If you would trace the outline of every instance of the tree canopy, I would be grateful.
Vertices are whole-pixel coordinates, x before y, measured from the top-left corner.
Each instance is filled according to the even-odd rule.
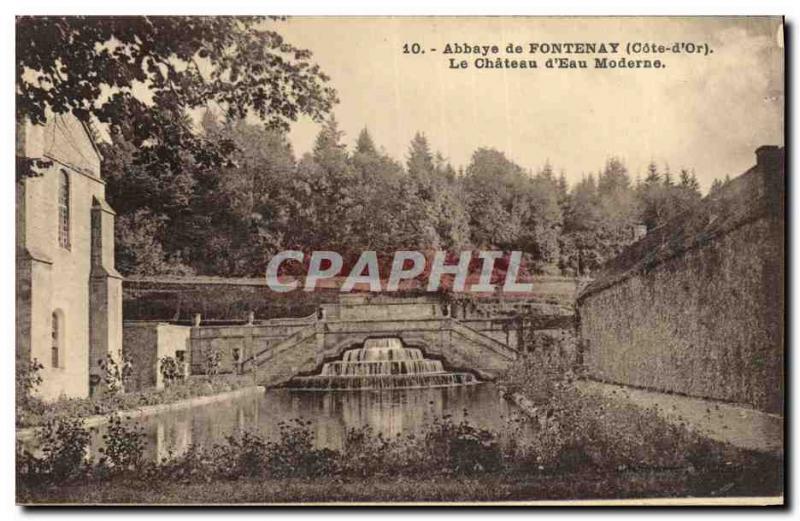
[[[495,148],[478,147],[465,168],[456,169],[421,131],[412,137],[405,158],[393,159],[380,147],[380,138],[365,128],[356,136],[346,136],[331,113],[337,95],[308,51],[291,46],[274,29],[280,20],[255,17],[21,17],[17,18],[17,118],[42,124],[50,113],[73,115],[85,122],[98,121],[109,129],[111,143],[101,144],[107,198],[118,214],[116,233],[118,267],[125,274],[193,273],[226,276],[262,276],[269,257],[279,249],[334,249],[347,258],[368,249],[388,253],[398,250],[493,248],[524,251],[526,266],[538,273],[590,275],[634,239],[633,229],[641,223],[652,229],[690,208],[701,198],[695,172],[681,168],[676,179],[667,167],[649,166],[643,181],[633,181],[624,162],[611,156],[602,168],[571,186],[547,158],[534,173]],[[297,159],[287,137],[287,129],[302,114],[323,124],[311,150]],[[712,193],[724,184],[716,181]]]
[[[26,119],[34,123],[44,123],[49,111],[56,114],[71,113],[86,123],[95,119],[108,126],[112,135],[120,135],[137,149],[137,162],[141,164],[168,164],[173,172],[180,170],[188,154],[199,166],[219,166],[229,159],[234,144],[223,140],[210,140],[193,128],[188,111],[213,105],[231,119],[255,117],[271,129],[286,130],[302,113],[320,122],[337,102],[335,90],[327,84],[328,78],[311,59],[310,51],[294,47],[272,28],[277,21],[258,17],[206,17],[172,16],[105,17],[63,16],[31,17],[23,16],[16,19],[16,106],[18,120]]]
[[[523,168],[498,150],[486,147],[476,150],[465,170],[458,172],[421,132],[411,139],[405,165],[383,153],[380,142],[365,128],[349,140],[333,116],[323,124],[311,150],[297,160],[284,133],[238,120],[232,121],[210,111],[201,119],[204,139],[233,141],[232,165],[215,168],[186,168],[178,178],[131,164],[135,147],[118,137],[113,145],[104,147],[104,174],[108,180],[107,195],[118,213],[117,244],[120,269],[127,274],[190,273],[227,276],[261,276],[271,254],[282,249],[316,250],[331,249],[354,261],[363,250],[374,250],[388,258],[396,250],[493,248],[524,251],[526,266],[537,273],[590,275],[634,239],[634,228],[641,224],[654,228],[688,209],[701,198],[696,177],[690,170],[682,170],[676,183],[666,184],[663,170],[651,164],[643,181],[633,181],[623,161],[611,157],[603,168],[570,187],[562,171],[558,176],[548,160],[534,173]]]

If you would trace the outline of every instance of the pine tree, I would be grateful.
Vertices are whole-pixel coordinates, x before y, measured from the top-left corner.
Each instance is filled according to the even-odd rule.
[[[689,184],[690,189],[697,192],[699,195],[700,191],[700,185],[695,173],[694,169],[692,169]]]
[[[651,161],[647,167],[647,173],[644,181],[645,185],[653,185],[657,184],[661,181],[661,177],[657,170],[655,162]]]
[[[417,132],[410,143],[407,161],[407,171],[412,180],[418,185],[419,193],[421,197],[428,201],[432,201],[433,197],[433,182],[435,171],[434,157],[431,152],[429,144],[424,134]]]
[[[377,153],[373,140],[366,127],[361,130],[357,139],[356,146],[356,152],[363,154],[369,154],[373,155]]]
[[[681,168],[679,176],[679,186],[684,189],[690,189],[691,182],[691,178],[689,172],[686,168]]]
[[[668,165],[666,165],[664,170],[663,177],[663,183],[665,187],[670,187],[674,186],[674,184],[670,170]]]
[[[548,179],[553,179],[555,178],[552,166],[550,163],[549,159],[548,159],[538,173],[541,176]]]
[[[313,151],[315,159],[323,159],[326,155],[331,154],[343,159],[346,158],[346,146],[341,142],[344,132],[340,131],[334,114],[332,114],[324,123],[315,140]]]
[[[562,216],[566,211],[569,204],[569,186],[566,177],[565,173],[562,169],[558,178],[557,185],[557,194],[559,206],[560,206],[562,211]]]
[[[351,230],[354,218],[360,218],[353,213],[357,205],[358,182],[345,147],[341,140],[344,134],[339,129],[335,117],[331,116],[323,125],[316,138],[312,153],[303,157],[299,164],[297,175],[306,187],[304,197],[308,203],[299,207],[300,217],[298,221],[303,223],[305,230],[301,232],[306,239],[303,246],[312,249],[332,249],[345,254],[352,243]]]

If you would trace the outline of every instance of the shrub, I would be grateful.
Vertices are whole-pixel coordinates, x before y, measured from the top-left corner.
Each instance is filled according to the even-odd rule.
[[[36,387],[42,383],[40,372],[44,367],[35,357],[31,360],[24,361],[17,355],[16,362],[16,391],[18,397],[29,397],[33,392]]]
[[[179,458],[168,457],[152,467],[146,467],[145,472],[138,474],[146,479],[151,480],[163,479],[172,482],[183,482],[202,481],[209,482],[215,479],[235,479],[235,474],[225,474],[220,472],[220,461],[229,464],[228,458],[216,457],[211,457],[214,451],[219,451],[219,447],[215,447],[210,450],[193,445]]]
[[[266,439],[258,433],[246,431],[208,448],[193,446],[181,456],[166,458],[160,462],[149,462],[143,459],[143,436],[141,430],[126,426],[117,415],[110,421],[100,462],[94,467],[85,457],[88,434],[75,419],[50,422],[40,435],[41,457],[17,448],[18,478],[23,485],[33,486],[103,479],[129,471],[124,480],[139,479],[149,482],[209,483],[247,478],[272,479],[305,479],[322,477],[327,480],[368,479],[377,476],[395,476],[399,479],[435,479],[439,476],[471,476],[484,474],[516,479],[543,472],[559,474],[599,470],[602,475],[633,470],[658,470],[680,464],[693,477],[696,469],[703,469],[705,476],[720,472],[729,477],[750,467],[760,459],[724,447],[719,443],[687,437],[684,430],[662,431],[663,424],[647,414],[636,420],[630,430],[617,431],[608,428],[621,418],[617,414],[634,414],[635,410],[595,407],[587,416],[580,407],[556,412],[538,425],[538,431],[531,444],[502,443],[498,433],[476,427],[466,419],[456,424],[449,416],[436,419],[420,436],[410,435],[388,439],[366,427],[348,431],[342,451],[315,448],[310,422],[299,419],[281,423],[276,439]],[[574,394],[563,402],[574,406],[599,405],[580,394]],[[719,487],[728,483],[721,477]]]
[[[339,469],[342,474],[352,476],[366,477],[399,468],[403,463],[399,464],[398,449],[395,444],[385,438],[380,432],[376,434],[370,426],[364,426],[360,428],[349,429],[345,437]]]
[[[125,386],[133,375],[133,366],[131,358],[120,350],[115,357],[110,352],[98,360],[98,364],[103,372],[103,380],[106,386],[106,391],[110,394],[114,395],[123,391]]]
[[[109,467],[114,472],[134,469],[141,463],[145,446],[143,429],[137,425],[129,426],[124,423],[117,413],[110,417],[106,432],[103,436],[104,446],[99,451],[103,456],[98,464]]]
[[[16,417],[16,421],[17,425],[23,425],[35,417],[44,413],[44,403],[33,395],[35,389],[41,384],[42,380],[40,373],[44,366],[36,359],[22,361],[18,355],[16,361],[16,387],[15,391]]]
[[[219,348],[210,344],[205,346],[204,346],[201,352],[203,368],[206,376],[210,379],[218,375],[221,366],[222,358],[222,354]]]
[[[684,426],[671,423],[661,417],[656,409],[647,409],[606,396],[582,392],[574,385],[575,375],[570,366],[546,349],[538,349],[526,356],[507,373],[505,383],[509,391],[521,393],[534,404],[533,417],[536,433],[534,442],[518,449],[523,458],[546,470],[573,471],[588,467],[612,470],[686,468],[711,447],[718,453],[725,449],[719,444],[710,444],[700,436],[691,432]],[[720,456],[708,456],[718,460]]]
[[[37,433],[36,439],[37,455],[18,445],[17,450],[17,474],[23,481],[33,483],[63,482],[80,475],[86,471],[88,467],[87,449],[89,442],[89,431],[83,427],[82,419],[77,418],[61,418],[48,420]]]
[[[228,437],[228,449],[233,457],[228,459],[235,464],[232,470],[233,477],[248,476],[255,476],[263,474],[269,459],[267,455],[269,450],[269,445],[258,435],[254,433],[245,431],[238,437]]]
[[[167,387],[178,381],[183,379],[183,372],[176,359],[170,356],[164,356],[159,361],[159,368],[164,382]]]
[[[279,435],[277,441],[269,442],[267,449],[267,466],[272,477],[309,477],[329,475],[334,465],[335,452],[328,449],[315,449],[313,441],[313,435],[309,428],[311,422],[296,418],[290,421],[279,423]]]
[[[442,419],[437,417],[425,433],[422,442],[428,453],[428,461],[448,474],[469,474],[499,471],[503,466],[503,454],[498,440],[498,436],[493,432],[473,426],[469,421],[463,420],[457,424],[453,423],[449,415],[445,415]]]
[[[503,383],[509,392],[513,393],[518,392],[530,399],[537,406],[545,405],[560,394],[564,388],[571,385],[577,375],[571,359],[562,355],[562,347],[560,342],[556,340],[545,342],[533,341],[528,345],[529,351],[521,354],[518,360],[503,377]]]
[[[316,449],[313,444],[313,435],[308,427],[309,423],[299,419],[280,423],[278,437],[274,440],[267,440],[257,433],[246,431],[238,435],[227,437],[224,443],[205,448],[193,446],[179,458],[168,459],[148,472],[155,477],[185,482],[210,481],[221,479],[229,480],[247,477],[280,478],[302,478],[339,475],[338,464],[343,458],[342,453],[326,449]]]

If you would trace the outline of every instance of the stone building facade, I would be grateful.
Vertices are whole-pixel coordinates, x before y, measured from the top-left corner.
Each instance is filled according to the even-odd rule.
[[[578,312],[583,361],[591,377],[602,381],[741,404],[772,413],[783,412],[784,317],[784,211],[785,187],[783,147],[765,146],[756,150],[756,165],[704,199],[698,206],[650,232],[647,236],[622,251],[578,297]]]
[[[16,348],[18,361],[38,360],[44,367],[40,374],[43,381],[36,391],[45,401],[61,397],[86,397],[100,384],[102,372],[98,360],[121,353],[122,333],[122,278],[114,268],[114,213],[104,200],[105,186],[100,173],[101,158],[88,127],[72,116],[52,115],[44,126],[18,122],[16,152],[19,162],[29,159],[37,160],[34,175],[20,175],[16,183]]]

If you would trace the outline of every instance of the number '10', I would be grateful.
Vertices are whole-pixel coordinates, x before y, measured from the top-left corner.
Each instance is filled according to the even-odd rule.
[[[419,43],[414,43],[410,44],[406,43],[403,46],[403,54],[419,54],[424,52],[421,47]]]

